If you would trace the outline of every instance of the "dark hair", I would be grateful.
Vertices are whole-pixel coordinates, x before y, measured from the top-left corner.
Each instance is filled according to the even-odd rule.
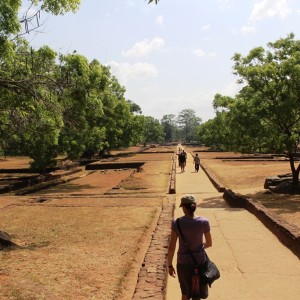
[[[182,204],[182,206],[183,206],[188,210],[190,215],[193,215],[196,209],[196,203],[185,203],[187,204]]]

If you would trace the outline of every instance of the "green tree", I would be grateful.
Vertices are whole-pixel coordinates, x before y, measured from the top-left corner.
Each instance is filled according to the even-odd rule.
[[[259,47],[252,50],[244,57],[240,54],[235,54],[233,58],[235,74],[239,76],[239,80],[244,86],[237,97],[235,107],[240,107],[247,117],[253,116],[252,121],[244,117],[235,118],[235,124],[238,124],[248,132],[249,139],[248,144],[256,137],[260,131],[265,135],[264,143],[275,151],[280,152],[284,151],[289,159],[294,183],[298,183],[299,179],[300,164],[296,165],[295,161],[295,157],[300,137],[300,41],[294,39],[294,34],[289,34],[288,36],[268,45],[269,50]],[[242,142],[246,144],[245,138]]]
[[[127,101],[130,106],[130,111],[133,113],[142,114],[142,110],[140,106],[132,101],[131,100],[127,100]]]
[[[57,144],[57,140],[60,128],[62,127],[62,120],[60,111],[61,107],[57,101],[57,97],[62,87],[61,83],[56,80],[58,77],[56,73],[58,69],[54,61],[56,56],[55,52],[47,47],[43,47],[37,51],[33,50],[25,40],[17,37],[21,30],[21,26],[20,21],[27,23],[26,15],[22,20],[19,20],[19,12],[22,2],[21,0],[0,1],[0,102],[0,130],[1,134],[0,145],[2,152],[13,151],[16,153],[24,152],[31,156],[35,161],[33,166],[36,168],[41,165],[41,160],[35,147],[39,147],[36,141],[43,141],[46,143],[43,148],[40,144],[40,149],[44,148],[48,153],[48,163],[52,162],[52,158],[55,154],[55,147],[49,147],[49,143],[53,145]],[[64,1],[54,0],[33,0],[28,2],[28,5],[38,10],[44,10],[53,14],[62,14],[68,11],[74,11],[79,7],[80,0],[68,0]]]
[[[101,95],[101,99],[103,106],[103,115],[99,121],[98,125],[104,127],[106,132],[105,147],[108,150],[113,148],[117,148],[129,146],[139,139],[140,135],[135,130],[135,126],[138,119],[133,114],[140,111],[140,107],[131,101],[125,99],[124,95],[126,90],[123,86],[121,86],[115,77],[111,76],[109,68],[101,66],[104,71],[101,83],[102,88]],[[136,127],[138,130],[139,126]]]
[[[132,105],[124,97],[125,90],[111,74],[109,68],[95,60],[90,63],[84,56],[75,53],[66,55],[58,55],[48,47],[43,47],[38,50],[34,50],[23,40],[18,40],[11,59],[6,59],[0,72],[4,72],[11,77],[2,82],[4,86],[0,86],[0,131],[1,135],[0,144],[3,153],[20,153],[30,156],[33,160],[32,168],[42,170],[54,164],[57,154],[64,154],[72,159],[76,159],[83,155],[90,156],[102,150],[128,146],[141,139],[141,133],[136,132],[142,127],[132,112]]]
[[[197,131],[198,139],[201,143],[214,148],[222,150],[230,150],[230,144],[231,140],[230,135],[230,131],[228,130],[227,119],[227,112],[223,111],[219,112],[216,112],[216,117],[205,122],[198,126]]]
[[[19,33],[21,29],[21,23],[27,23],[31,17],[26,14],[19,20],[19,12],[22,4],[22,0],[2,0],[0,3],[0,39],[8,38]],[[32,9],[33,7],[37,12],[42,10],[55,15],[63,14],[70,11],[74,12],[78,9],[80,4],[80,0],[63,0],[65,1],[57,0],[28,0],[28,7]],[[34,16],[37,17],[37,14]]]
[[[144,142],[143,134],[144,126],[144,116],[139,114],[140,115],[131,115],[125,122],[126,125],[123,131],[123,147],[128,146],[132,146],[142,142]]]
[[[169,115],[164,115],[161,120],[161,124],[162,124],[165,136],[165,142],[171,142],[175,141],[177,135],[177,131],[176,116],[173,114],[167,114]]]
[[[31,87],[31,93],[34,94],[34,88],[32,88],[36,82],[40,82],[41,78],[46,79],[40,74],[36,74],[33,76],[27,72],[17,72],[17,76],[12,76],[16,73],[10,74],[12,63],[15,67],[16,53],[21,54],[24,58],[22,69],[32,60],[30,53],[27,50],[23,55],[19,50],[21,44],[25,42],[15,36],[20,33],[21,27],[19,17],[19,11],[21,7],[22,0],[7,0],[0,2],[0,63],[1,67],[0,76],[0,87],[7,89],[16,90],[16,87],[21,92],[28,92],[30,85]],[[55,15],[62,14],[69,11],[75,12],[78,8],[81,0],[66,0],[62,1],[58,0],[28,0],[30,6],[34,7],[38,10],[43,10]],[[26,23],[26,15],[21,21]]]
[[[190,109],[185,109],[180,112],[177,119],[178,127],[181,128],[182,132],[182,137],[184,141],[189,142],[195,140],[197,140],[197,135],[196,130],[198,126],[199,126],[201,122],[201,118],[197,117],[194,110]]]
[[[57,144],[58,135],[62,125],[61,108],[57,97],[59,92],[55,83],[55,76],[59,73],[55,63],[56,53],[48,47],[43,47],[36,51],[30,48],[28,43],[23,40],[18,40],[15,45],[11,57],[3,61],[0,73],[6,75],[7,79],[3,80],[0,86],[0,131],[1,135],[0,146],[5,154],[13,150],[16,154],[22,152],[35,160],[34,167],[37,168],[41,163],[38,152],[38,148],[43,148],[36,143],[40,140],[45,142],[45,148],[49,155],[48,164],[52,161],[52,158],[56,155],[54,147],[49,147]]]
[[[7,1],[2,0],[0,3],[0,39],[3,40],[8,36],[11,34],[16,34],[20,29],[21,28],[20,23],[18,16],[18,12],[20,8],[21,4],[21,0],[5,0]]]
[[[90,62],[83,56],[75,53],[64,56],[60,56],[60,68],[61,80],[65,82],[65,86],[59,98],[60,103],[63,109],[63,116],[64,126],[60,134],[60,151],[66,154],[69,158],[74,159],[78,158],[84,153],[95,154],[93,153],[102,147],[105,139],[105,130],[103,126],[99,127],[98,123],[103,114],[103,105],[99,89],[99,83],[102,79],[103,71],[99,62],[95,61]]]
[[[270,149],[265,148],[265,132],[259,127],[260,120],[246,102],[241,97],[233,98],[216,94],[213,102],[213,106],[215,110],[216,116],[215,118],[201,125],[198,132],[201,137],[201,141],[209,145],[213,145],[218,148],[224,150],[245,153],[269,151]]]
[[[164,139],[164,135],[163,128],[159,121],[156,119],[150,116],[142,116],[143,120],[143,142],[144,144],[151,143],[159,143],[163,141]]]
[[[81,156],[90,156],[99,152],[108,151],[113,148],[118,148],[131,145],[137,138],[135,131],[135,120],[131,103],[124,98],[125,88],[120,85],[115,77],[111,76],[109,68],[100,64],[98,61],[94,60],[89,64],[86,58],[78,54],[73,54],[61,57],[62,65],[62,73],[69,85],[65,90],[61,97],[61,102],[64,109],[64,127],[60,137],[62,149],[70,158],[78,158]]]

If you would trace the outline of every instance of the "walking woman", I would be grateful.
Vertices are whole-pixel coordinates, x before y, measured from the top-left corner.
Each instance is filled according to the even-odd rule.
[[[177,241],[179,236],[179,248],[177,254],[177,273],[182,295],[182,300],[186,300],[191,299],[190,292],[191,290],[192,276],[195,265],[188,249],[188,247],[199,264],[204,264],[207,258],[204,249],[212,246],[212,240],[210,232],[210,226],[209,222],[206,218],[195,215],[196,205],[196,198],[192,195],[186,195],[181,198],[180,208],[181,206],[184,214],[185,215],[172,222],[172,229],[171,238],[168,250],[168,271],[170,276],[175,277],[176,273],[173,263],[173,259]],[[180,224],[181,231],[185,241],[184,242],[178,228],[177,222],[181,223]],[[194,300],[198,300],[201,298],[191,298]]]

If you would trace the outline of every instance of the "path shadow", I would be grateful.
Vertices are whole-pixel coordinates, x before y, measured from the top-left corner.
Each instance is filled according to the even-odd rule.
[[[275,209],[277,214],[296,213],[300,211],[300,196],[298,195],[282,194],[277,193],[273,193],[269,191],[260,192],[262,191],[253,194],[249,194],[243,195],[247,198],[252,200],[257,203],[259,203],[265,206],[266,208]]]
[[[223,198],[223,195],[218,196],[220,197],[215,197],[207,198],[203,199],[200,204],[196,205],[199,207],[204,208],[230,208],[229,206]]]
[[[48,188],[42,189],[30,194],[36,194],[34,195],[41,194],[47,194],[52,193],[50,194],[60,193],[64,193],[68,194],[74,192],[80,192],[80,191],[96,189],[97,187],[86,184],[66,183],[61,183],[59,184]]]

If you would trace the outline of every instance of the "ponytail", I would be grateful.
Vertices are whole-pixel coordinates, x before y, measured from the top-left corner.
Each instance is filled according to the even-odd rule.
[[[196,209],[196,203],[188,203],[186,204],[182,204],[182,206],[183,206],[188,210],[190,215],[193,215]]]

